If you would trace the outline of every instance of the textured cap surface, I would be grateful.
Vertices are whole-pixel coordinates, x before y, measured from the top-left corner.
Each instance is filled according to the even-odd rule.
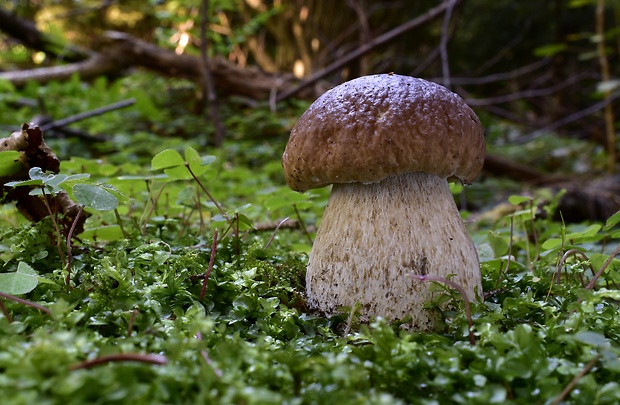
[[[370,183],[379,181],[391,175],[412,172],[424,172],[446,177],[456,177],[465,183],[470,183],[480,171],[484,162],[485,146],[482,126],[477,116],[458,95],[437,84],[420,79],[393,74],[381,74],[358,78],[342,84],[328,91],[318,98],[300,118],[292,130],[283,157],[284,172],[287,184],[294,190],[301,192],[330,184],[358,182]]]

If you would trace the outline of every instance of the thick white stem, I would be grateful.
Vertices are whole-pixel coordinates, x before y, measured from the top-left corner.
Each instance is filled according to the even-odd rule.
[[[328,314],[336,313],[339,307],[361,304],[360,310],[364,319],[378,315],[391,320],[400,319],[408,315],[412,317],[410,328],[426,330],[434,327],[436,317],[422,306],[432,298],[428,284],[405,276],[410,273],[450,277],[464,288],[470,299],[474,299],[476,291],[482,295],[479,261],[474,245],[466,230],[445,179],[424,173],[414,173],[388,177],[380,182],[370,184],[354,183],[333,185],[333,189],[313,246],[307,273],[307,291],[309,305]]]

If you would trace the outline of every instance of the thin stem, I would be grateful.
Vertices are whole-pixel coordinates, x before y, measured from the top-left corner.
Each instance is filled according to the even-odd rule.
[[[587,256],[581,251],[577,249],[571,249],[566,252],[565,252],[557,266],[556,269],[555,276],[556,274],[556,284],[560,285],[561,279],[561,268],[564,263],[571,254],[576,255],[574,256],[580,255],[585,261],[589,260]],[[590,268],[594,274],[594,270],[590,264]]]
[[[454,8],[458,0],[450,0],[447,7],[442,24],[440,44],[440,51],[442,70],[443,80],[443,84],[446,88],[451,89],[451,83],[449,63],[448,56],[447,47],[449,36],[449,31],[450,23]]]
[[[536,228],[536,222],[535,220],[536,216],[534,210],[534,203],[532,199],[530,201],[530,211],[532,226],[532,235],[536,249],[536,253],[534,259],[534,261],[538,261],[539,256],[540,252],[540,247],[538,241],[538,236]],[[532,269],[535,263],[531,263]]]
[[[122,233],[124,238],[127,239],[128,237],[128,236],[124,228],[122,219],[117,209],[114,209],[114,212],[116,220]]]
[[[2,302],[1,300],[0,303],[0,309],[10,324],[11,323],[13,322],[12,316],[11,318],[10,314]]]
[[[552,405],[559,405],[570,393],[584,376],[589,373],[599,360],[600,358],[600,354],[597,354],[591,361],[587,363],[587,364],[581,372],[577,374],[552,403]]]
[[[52,315],[51,311],[47,308],[31,301],[26,300],[6,293],[0,292],[0,297],[2,297],[16,302],[39,310],[50,315]]]
[[[205,193],[214,204],[232,228],[234,229],[234,225],[231,220],[228,214],[224,211],[222,207],[214,198],[202,183],[197,177],[191,169],[190,165],[186,162],[185,166],[193,178],[199,186]]]
[[[355,316],[355,312],[359,309],[360,305],[361,304],[357,303],[351,307],[350,313],[348,317],[346,326],[343,334],[345,337],[349,335],[354,317]]]
[[[71,242],[75,229],[77,223],[82,214],[84,207],[80,206],[75,218],[69,231],[67,235],[66,243],[67,247],[67,270],[66,285],[70,286],[71,276],[71,267],[73,259],[72,250],[72,242]]]
[[[201,350],[201,355],[206,363],[207,364],[212,368],[217,377],[222,377],[222,371],[216,367],[214,366],[212,361],[208,355],[208,354],[205,349]],[[198,331],[196,335],[197,340],[202,341],[202,334]]]
[[[521,225],[523,228],[525,235],[524,241],[525,243],[525,250],[527,258],[527,263],[529,263],[529,270],[532,270],[530,246],[529,237],[525,222],[522,215],[520,218]]]
[[[285,217],[282,221],[279,222],[274,231],[271,237],[264,247],[264,249],[267,249],[275,238],[276,234],[279,229],[285,222],[289,220],[289,217]]]
[[[313,243],[313,241],[303,221],[296,205],[297,204],[293,204],[293,207],[300,225],[302,229],[310,244],[311,246]]]
[[[125,100],[102,107],[98,108],[75,115],[56,121],[40,126],[41,131],[45,131],[61,127],[89,118],[104,114],[111,111],[127,107],[133,105],[135,101],[134,97],[129,99]]]
[[[44,204],[49,214],[54,228],[56,233],[57,248],[62,262],[64,267],[66,264],[66,260],[64,254],[62,250],[62,241],[61,237],[62,233],[59,227],[58,223],[50,206],[47,197],[44,186],[40,186],[43,192],[42,196]]]
[[[502,281],[504,273],[509,271],[509,268],[511,261],[513,245],[514,227],[514,216],[510,215],[510,231],[509,246],[508,257],[506,265],[505,272],[501,272],[501,268],[500,270],[500,274],[496,283],[496,288],[498,288],[501,281]]]
[[[205,229],[205,224],[203,212],[201,208],[201,203],[199,186],[197,184],[196,186],[196,204],[195,206],[199,216],[199,222],[200,224],[199,231],[202,235]]]
[[[468,326],[470,342],[472,346],[475,345],[475,337],[473,331],[473,324],[471,315],[470,302],[466,292],[461,285],[444,277],[431,275],[421,275],[410,273],[406,275],[411,278],[416,279],[420,281],[432,281],[445,284],[454,289],[457,290],[463,299]]]
[[[207,285],[214,263],[215,256],[217,251],[218,231],[217,228],[214,233],[213,241],[209,263],[207,271],[204,277],[203,284],[200,296],[200,299],[203,300],[206,293],[206,289]]]
[[[167,184],[168,183],[164,183],[164,184],[156,196],[149,199],[151,204],[149,210],[142,218],[142,224],[141,229],[143,237],[146,235],[146,225],[150,219],[153,213],[156,209],[157,204]],[[150,187],[149,188],[149,196],[151,196]],[[148,187],[148,181],[147,184]]]
[[[119,354],[100,356],[94,359],[82,362],[69,367],[70,370],[87,369],[112,362],[126,362],[130,361],[162,365],[166,364],[168,360],[165,356],[156,354],[123,353],[125,354]]]
[[[610,255],[601,268],[594,276],[585,288],[589,290],[593,288],[597,281],[598,280],[615,257],[617,255],[620,253],[620,244]]]

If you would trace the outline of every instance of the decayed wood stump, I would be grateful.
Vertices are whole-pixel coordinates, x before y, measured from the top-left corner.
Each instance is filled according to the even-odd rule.
[[[0,177],[0,185],[2,189],[2,203],[15,203],[18,211],[31,221],[39,221],[50,215],[50,210],[55,215],[60,213],[59,219],[63,230],[68,231],[75,220],[80,207],[73,202],[67,193],[62,191],[55,195],[46,195],[47,206],[43,196],[34,196],[29,194],[32,188],[27,186],[13,187],[4,186],[7,182],[25,180],[29,178],[29,170],[34,167],[38,167],[46,172],[59,173],[60,161],[50,148],[44,143],[43,133],[38,126],[33,126],[23,123],[21,131],[12,133],[9,137],[0,139],[0,151],[16,151],[20,153],[18,159],[19,169],[9,176]],[[79,218],[75,228],[74,234],[80,234],[84,228],[84,222],[90,214],[84,212]]]

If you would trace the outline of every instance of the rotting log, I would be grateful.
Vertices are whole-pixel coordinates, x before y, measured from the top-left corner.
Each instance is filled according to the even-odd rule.
[[[12,133],[9,137],[0,139],[0,151],[16,151],[20,153],[18,160],[19,169],[9,176],[0,177],[0,190],[2,194],[1,203],[15,203],[19,212],[31,221],[37,222],[49,216],[51,211],[52,215],[60,214],[60,221],[63,230],[68,231],[77,217],[79,206],[73,202],[67,193],[62,191],[54,195],[30,195],[31,187],[24,186],[18,187],[9,187],[4,185],[9,182],[28,179],[30,168],[38,167],[46,172],[59,173],[60,161],[44,141],[42,132],[38,126],[23,124],[20,131]],[[91,215],[85,212],[76,221],[74,234],[78,234],[84,231],[84,222]]]
[[[547,187],[557,192],[561,190],[566,190],[559,202],[556,217],[567,222],[578,222],[589,220],[604,221],[620,209],[620,175],[611,175],[604,173],[596,175],[564,174],[560,175],[543,173],[532,167],[497,155],[487,155],[485,159],[484,168],[485,173],[498,177],[508,178],[523,183],[538,187]]]

